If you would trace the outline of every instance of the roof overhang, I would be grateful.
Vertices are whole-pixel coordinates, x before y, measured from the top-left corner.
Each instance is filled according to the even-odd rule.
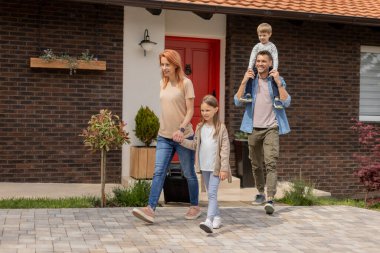
[[[292,11],[267,10],[248,8],[221,6],[202,4],[198,4],[175,2],[171,2],[159,0],[82,0],[69,0],[71,1],[93,3],[100,4],[124,6],[130,6],[157,9],[164,9],[199,12],[204,12],[214,14],[223,14],[248,15],[262,17],[280,18],[297,20],[312,21],[347,24],[365,26],[380,27],[380,16],[379,19],[361,17],[336,15],[320,14]]]

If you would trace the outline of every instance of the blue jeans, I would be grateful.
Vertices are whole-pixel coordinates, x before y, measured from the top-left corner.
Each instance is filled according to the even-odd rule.
[[[220,212],[218,206],[217,197],[218,189],[220,181],[219,177],[215,176],[214,176],[212,171],[202,171],[202,174],[206,188],[208,196],[208,205],[207,218],[213,221],[214,217],[216,216],[220,216]]]
[[[177,152],[180,162],[183,173],[185,178],[187,179],[189,192],[190,202],[191,206],[198,206],[199,191],[198,180],[195,172],[194,163],[194,151],[186,148],[182,146],[178,143],[170,139],[158,136],[157,140],[155,168],[153,177],[149,199],[149,206],[155,211],[163,186],[169,165],[176,151]],[[188,139],[192,139],[192,137]]]

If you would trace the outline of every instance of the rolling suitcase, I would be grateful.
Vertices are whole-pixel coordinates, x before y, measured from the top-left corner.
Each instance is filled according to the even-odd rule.
[[[179,202],[190,203],[190,202],[187,179],[183,176],[182,170],[179,164],[172,164],[169,168],[168,172],[166,176],[163,188],[164,194],[164,201],[165,203],[172,202]]]

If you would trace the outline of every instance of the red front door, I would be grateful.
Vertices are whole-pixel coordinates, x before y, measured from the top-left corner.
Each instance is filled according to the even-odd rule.
[[[199,123],[201,118],[200,109],[200,104],[203,97],[208,94],[213,94],[219,101],[219,79],[220,57],[220,41],[213,39],[188,38],[184,37],[180,37],[166,36],[165,45],[166,49],[173,49],[179,52],[181,56],[183,64],[183,68],[186,74],[193,82],[195,94],[194,109],[194,114],[192,122],[194,128]]]
[[[166,36],[165,41],[165,48],[176,50],[181,55],[183,66],[185,73],[193,82],[195,94],[194,109],[194,115],[191,121],[194,129],[201,119],[200,108],[200,104],[203,97],[208,94],[213,94],[219,101],[219,91],[220,47],[220,41],[215,39],[207,39],[182,37]],[[172,161],[178,161],[177,154]]]

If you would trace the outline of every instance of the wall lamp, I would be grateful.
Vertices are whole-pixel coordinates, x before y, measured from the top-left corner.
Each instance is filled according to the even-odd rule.
[[[148,52],[152,50],[154,45],[155,45],[158,43],[151,41],[150,40],[148,29],[145,29],[144,34],[144,38],[139,44],[144,50],[144,56],[146,56],[146,52]]]

